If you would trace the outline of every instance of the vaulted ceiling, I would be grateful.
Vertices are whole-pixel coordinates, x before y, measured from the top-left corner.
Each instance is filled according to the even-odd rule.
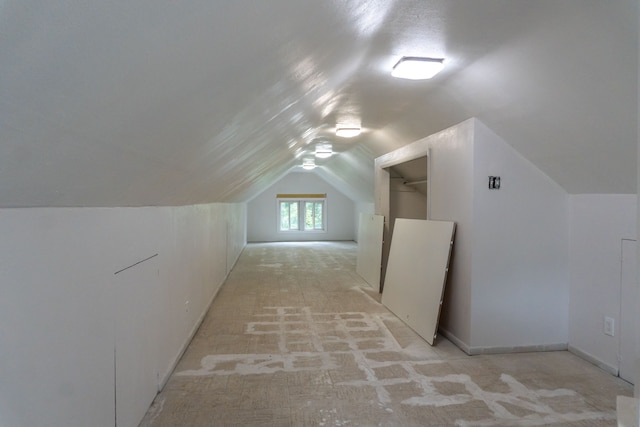
[[[0,3],[0,207],[41,206],[140,206],[245,201],[300,164],[317,142],[329,142],[340,153],[322,162],[316,171],[359,201],[373,200],[373,158],[474,116],[482,121],[570,193],[636,193],[638,45],[638,3],[634,0],[320,0],[139,0],[135,1],[5,0]],[[403,56],[445,57],[445,69],[431,81],[411,81],[391,78],[390,69]],[[334,136],[338,123],[361,125],[364,133],[350,140]]]

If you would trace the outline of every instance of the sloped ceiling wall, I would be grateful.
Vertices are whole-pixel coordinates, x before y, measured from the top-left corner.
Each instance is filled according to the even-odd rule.
[[[323,175],[344,184],[355,200],[373,200],[373,158],[476,115],[570,193],[632,193],[636,192],[638,15],[636,0],[535,2],[526,0],[352,0],[189,1],[145,0],[130,2],[7,0],[0,3],[0,207],[43,206],[119,206],[170,205],[247,200],[296,166],[318,141],[331,142],[340,154],[321,163]],[[431,81],[417,82],[391,79],[389,70],[403,55],[445,57],[445,70]],[[360,124],[365,132],[350,141],[334,137],[337,123]]]

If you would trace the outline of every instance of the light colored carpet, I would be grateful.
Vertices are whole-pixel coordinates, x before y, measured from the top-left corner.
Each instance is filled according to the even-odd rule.
[[[142,426],[561,426],[616,426],[616,395],[633,395],[631,386],[567,352],[527,353],[504,355],[467,356],[447,340],[440,337],[432,348],[379,303],[380,296],[355,273],[356,244],[352,243],[291,243],[249,244],[215,300],[203,323],[165,388],[158,396],[143,421]]]

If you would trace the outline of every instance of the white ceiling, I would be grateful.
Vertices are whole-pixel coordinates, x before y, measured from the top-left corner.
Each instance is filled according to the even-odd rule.
[[[373,200],[373,158],[475,115],[570,193],[636,193],[638,43],[638,5],[636,0],[347,0],[183,0],[91,1],[63,0],[0,0],[0,207],[37,206],[117,206],[170,205],[247,200],[301,162],[301,155],[318,141],[330,141],[341,154],[324,162],[320,175],[343,187],[355,200]],[[433,80],[420,82],[392,79],[388,72],[403,55],[445,57],[445,70]],[[333,133],[337,123],[356,121],[366,131],[354,140],[339,140]]]

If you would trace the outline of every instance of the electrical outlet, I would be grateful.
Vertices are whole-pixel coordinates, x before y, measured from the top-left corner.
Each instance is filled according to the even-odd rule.
[[[604,333],[607,335],[611,336],[615,336],[615,322],[613,318],[605,316],[604,319]]]

